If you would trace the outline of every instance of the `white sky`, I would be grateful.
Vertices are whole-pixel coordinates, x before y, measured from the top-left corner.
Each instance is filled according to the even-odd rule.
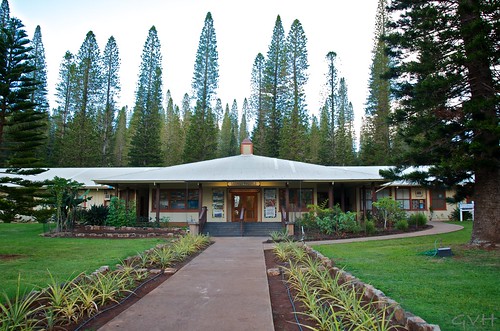
[[[66,51],[77,53],[89,30],[94,31],[102,53],[109,36],[114,35],[120,52],[121,64],[120,78],[122,87],[120,105],[132,108],[143,46],[151,26],[156,25],[162,49],[164,78],[163,83],[164,92],[170,89],[175,104],[181,104],[184,93],[190,93],[195,57],[206,14],[209,10],[213,17],[219,55],[219,87],[217,93],[224,106],[236,99],[240,111],[245,97],[249,97],[251,71],[255,57],[260,52],[266,57],[277,15],[281,17],[286,34],[295,18],[300,20],[308,40],[309,79],[306,89],[309,114],[317,114],[323,100],[321,92],[325,82],[326,63],[325,56],[330,50],[337,53],[337,65],[341,76],[346,78],[350,100],[353,104],[358,129],[366,100],[377,0],[258,0],[248,1],[226,0],[16,0],[9,0],[11,15],[21,19],[30,38],[32,38],[36,25],[41,25],[42,39],[45,48],[48,74],[49,100],[51,108],[56,107],[54,96],[61,61]]]

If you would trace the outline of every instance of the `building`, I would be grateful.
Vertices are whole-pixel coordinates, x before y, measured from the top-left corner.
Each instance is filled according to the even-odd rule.
[[[52,168],[36,177],[40,179],[49,179],[57,176],[81,182],[93,198],[84,207],[94,204],[107,204],[112,196],[118,196],[130,202],[135,201],[138,216],[144,219],[157,220],[167,216],[171,223],[182,225],[197,221],[203,216],[207,222],[293,222],[306,211],[309,204],[323,204],[330,207],[337,203],[343,211],[355,211],[361,217],[372,208],[372,203],[382,197],[393,196],[408,213],[423,212],[434,220],[446,220],[455,207],[446,203],[446,197],[452,196],[453,192],[437,189],[432,190],[407,183],[392,183],[380,176],[379,170],[389,167],[367,166],[325,166],[254,155],[252,142],[247,139],[241,144],[241,155],[167,167],[129,168]]]

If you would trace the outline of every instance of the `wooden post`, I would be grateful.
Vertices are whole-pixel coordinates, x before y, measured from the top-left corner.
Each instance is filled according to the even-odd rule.
[[[333,188],[334,184],[332,181],[330,184],[329,182],[328,197],[328,207],[331,209],[333,209],[334,205],[334,192]]]
[[[284,221],[288,222],[289,220],[289,212],[290,208],[289,195],[289,184],[290,183],[286,182],[285,195],[285,202],[286,216],[286,220]]]
[[[344,213],[345,211],[345,189],[344,184],[341,184],[341,208]]]
[[[199,197],[198,196],[199,202],[199,212],[203,211],[202,210],[203,200],[203,188],[201,183],[198,183]]]
[[[156,221],[159,227],[160,221],[160,184],[156,185],[155,183],[156,189],[156,196],[155,200],[156,202]]]
[[[375,188],[375,184],[373,181],[371,184],[371,189],[372,205],[372,211],[376,210],[375,209],[375,207],[373,205],[374,202],[377,202],[377,196]]]

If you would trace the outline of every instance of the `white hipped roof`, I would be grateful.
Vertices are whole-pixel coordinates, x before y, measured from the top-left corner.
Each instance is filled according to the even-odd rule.
[[[38,175],[26,176],[28,179],[40,181],[52,179],[58,177],[74,180],[83,184],[86,189],[109,189],[118,184],[122,184],[196,182],[243,182],[266,181],[339,182],[384,182],[388,181],[379,175],[379,170],[389,167],[359,166],[326,166],[248,154],[234,156],[167,167],[146,167],[82,168],[50,168]],[[4,171],[0,170],[0,176],[3,176]]]
[[[344,182],[361,181],[386,181],[372,167],[366,171],[361,167],[331,167],[275,158],[247,154],[167,167],[145,169],[141,172],[117,174],[114,176],[95,178],[95,182],[104,184],[137,183],[197,182],[230,182],[253,181],[313,181],[325,182],[340,181]]]

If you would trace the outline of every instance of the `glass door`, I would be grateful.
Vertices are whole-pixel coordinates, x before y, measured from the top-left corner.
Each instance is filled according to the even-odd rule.
[[[258,222],[258,192],[248,191],[239,191],[231,193],[232,201],[231,205],[232,213],[231,212],[233,222],[237,222],[241,221],[248,222]]]

